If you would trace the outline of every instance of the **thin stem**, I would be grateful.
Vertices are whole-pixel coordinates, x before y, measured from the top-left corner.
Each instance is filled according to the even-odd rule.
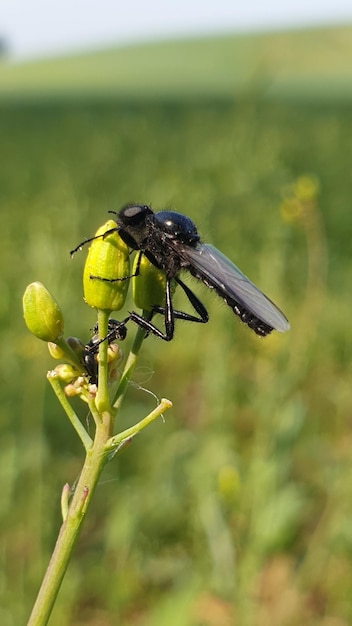
[[[125,430],[110,438],[106,443],[105,448],[110,451],[119,446],[125,439],[130,439],[136,435],[158,417],[163,414],[163,412],[173,406],[171,401],[167,399],[161,399],[159,404],[149,415],[144,418],[139,422],[133,426]]]
[[[107,341],[102,341],[99,345],[98,381],[99,381],[95,403],[98,411],[100,413],[107,411],[111,414],[111,410],[108,385],[108,373],[107,350],[108,348]],[[98,309],[98,334],[100,340],[107,336],[108,331],[109,311]]]
[[[57,397],[72,425],[76,431],[82,442],[86,451],[87,451],[92,447],[93,441],[87,432],[73,409],[64,393],[59,379],[57,374],[54,370],[47,373],[47,378],[53,389],[55,394]]]
[[[96,399],[88,402],[94,417],[96,425],[94,441],[88,435],[69,403],[60,384],[58,376],[53,372],[48,373],[48,379],[54,391],[86,449],[86,456],[80,477],[70,504],[68,502],[69,491],[67,484],[63,490],[61,503],[64,520],[46,573],[27,626],[45,626],[48,622],[80,531],[94,492],[106,462],[120,449],[131,439],[172,405],[169,400],[163,399],[156,409],[134,426],[112,437],[113,414],[110,406],[108,387],[107,343],[106,340],[99,345],[99,366],[98,377],[99,381]],[[146,335],[145,330],[138,328],[117,392],[114,408],[115,415],[120,407],[137,360],[141,346]],[[108,324],[108,312],[98,310],[99,337],[103,338],[107,334]]]
[[[28,626],[45,626],[48,621],[70,560],[71,555],[95,489],[108,456],[104,448],[108,439],[107,429],[102,425],[97,429],[93,447],[87,453],[84,465],[74,494],[63,523],[45,576],[37,597],[32,613],[28,622]]]
[[[146,331],[140,327],[138,327],[136,333],[132,346],[124,367],[113,403],[116,414],[121,407],[128,385],[136,365],[137,359],[143,342],[146,337]],[[143,311],[143,316],[148,320],[151,316],[150,312]]]

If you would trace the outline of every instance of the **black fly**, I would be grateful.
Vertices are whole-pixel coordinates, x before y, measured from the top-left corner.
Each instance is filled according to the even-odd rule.
[[[209,320],[207,310],[194,293],[179,277],[180,271],[187,271],[194,277],[216,292],[231,308],[235,314],[257,334],[266,337],[273,329],[283,333],[290,328],[289,322],[277,306],[269,299],[226,257],[212,245],[201,242],[196,228],[191,219],[179,213],[168,211],[153,212],[149,206],[129,204],[116,213],[116,229],[123,240],[131,249],[139,252],[136,275],[138,275],[140,261],[143,254],[156,267],[164,272],[166,277],[165,300],[164,306],[154,305],[152,313],[161,313],[164,317],[165,332],[160,331],[152,322],[135,312],[130,313],[129,318],[148,332],[168,341],[173,338],[175,319],[182,319],[194,322],[205,323]],[[185,312],[174,310],[171,295],[171,283],[172,279],[181,287],[197,315],[191,315]]]

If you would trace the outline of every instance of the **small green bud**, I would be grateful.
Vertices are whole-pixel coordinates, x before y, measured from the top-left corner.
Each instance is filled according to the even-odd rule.
[[[119,362],[122,360],[123,356],[123,352],[120,347],[117,343],[112,343],[108,345],[107,354],[107,361],[108,363],[115,362]]]
[[[54,359],[58,360],[63,358],[65,354],[61,347],[56,344],[57,343],[52,342],[48,342],[48,349],[50,354]]]
[[[41,282],[33,282],[26,289],[23,298],[23,307],[25,323],[30,331],[41,340],[55,342],[63,336],[64,328],[64,322],[62,313],[58,304],[54,298]]]
[[[123,241],[116,230],[105,237],[100,236],[110,230],[116,228],[116,221],[110,220],[97,230],[96,236],[98,239],[94,239],[89,249],[83,276],[84,298],[88,305],[99,309],[112,311],[121,309],[123,307],[127,294],[129,279],[125,279],[130,275],[129,254],[129,250],[127,245]]]
[[[69,383],[71,384],[66,385],[64,389],[64,392],[67,397],[74,397],[78,395],[80,395],[81,391],[79,387],[78,388],[75,384]]]
[[[82,400],[87,401],[85,390],[87,390],[87,385],[85,377],[81,376],[77,376],[76,372],[76,378],[67,384],[64,388],[64,392],[66,396],[70,397],[79,396]]]
[[[157,268],[143,255],[140,262],[139,274],[131,279],[132,283],[132,293],[134,301],[137,307],[144,310],[149,311],[156,305],[163,306],[165,299],[166,278],[165,273]],[[133,265],[132,275],[136,273],[138,259],[138,255],[136,255]],[[172,293],[174,293],[176,286],[175,280],[172,283]]]
[[[69,337],[66,339],[62,338],[58,339],[58,343],[48,342],[48,347],[50,355],[55,359],[66,359],[73,365],[77,368],[82,369],[82,358],[84,346],[80,339],[73,337]]]
[[[77,370],[72,367],[71,365],[67,364],[60,364],[55,368],[55,372],[56,372],[58,377],[61,381],[65,383],[69,383],[75,378],[79,375],[78,374]]]

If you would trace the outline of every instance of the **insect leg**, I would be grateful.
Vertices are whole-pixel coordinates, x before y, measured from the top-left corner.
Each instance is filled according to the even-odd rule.
[[[99,350],[99,346],[102,342],[107,341],[109,345],[116,340],[121,341],[125,339],[127,333],[126,324],[129,318],[127,318],[121,322],[114,319],[110,319],[108,325],[108,334],[103,338],[99,339],[97,334],[98,328],[96,325],[93,330],[94,334],[91,340],[86,345],[83,352],[83,362],[90,379],[90,383],[97,384],[98,378],[98,365],[96,360],[96,356]]]
[[[176,319],[182,319],[188,321],[200,323],[207,323],[209,319],[208,313],[205,307],[194,293],[182,280],[175,276],[175,281],[180,285],[194,309],[198,313],[199,317],[181,311],[175,310],[173,312],[173,317]],[[155,306],[152,311],[165,315],[165,307]]]
[[[174,324],[175,316],[172,304],[171,291],[170,285],[171,281],[168,277],[166,280],[165,299],[165,307],[161,307],[161,311],[164,316],[165,334],[161,331],[150,321],[154,313],[159,311],[153,309],[150,315],[150,319],[147,319],[135,312],[131,312],[129,318],[142,328],[146,330],[147,333],[151,333],[166,341],[171,341],[174,335]]]
[[[140,275],[140,267],[142,252],[139,252],[138,258],[137,259],[136,270],[134,274],[130,275],[120,278],[111,278],[113,279],[92,275],[90,275],[90,279],[94,279],[106,282],[112,282],[110,283],[121,281],[123,281]]]
[[[104,238],[110,234],[117,231],[118,230],[117,226],[116,228],[111,228],[101,235],[95,236],[88,238],[87,238],[72,250],[70,251],[70,255],[72,256],[85,245],[99,238]]]

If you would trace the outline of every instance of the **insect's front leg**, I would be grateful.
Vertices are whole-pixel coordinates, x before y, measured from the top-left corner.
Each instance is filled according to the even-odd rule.
[[[126,277],[112,278],[113,279],[92,275],[90,275],[90,279],[94,279],[107,282],[113,282],[124,281],[131,278],[139,276],[140,272],[140,268],[141,258],[143,253],[139,251],[136,266],[136,270],[134,274],[125,276]]]

